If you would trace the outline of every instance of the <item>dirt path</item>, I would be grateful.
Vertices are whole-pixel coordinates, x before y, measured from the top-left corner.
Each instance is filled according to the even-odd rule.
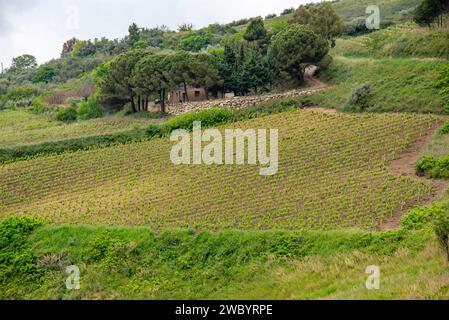
[[[389,168],[392,172],[400,176],[409,177],[434,187],[436,191],[433,198],[424,203],[418,203],[421,205],[431,204],[449,188],[449,181],[442,180],[430,179],[416,175],[414,165],[421,155],[421,151],[425,145],[429,142],[433,135],[440,125],[438,124],[431,128],[427,134],[421,137],[406,151],[390,163]],[[393,214],[393,215],[390,219],[380,225],[379,229],[382,231],[387,230],[396,229],[400,227],[400,222],[405,212],[401,210]]]

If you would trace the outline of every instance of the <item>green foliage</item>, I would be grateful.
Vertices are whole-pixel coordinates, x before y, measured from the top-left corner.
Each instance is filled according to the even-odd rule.
[[[206,47],[210,44],[212,39],[212,35],[209,33],[199,34],[196,32],[191,32],[184,35],[182,36],[178,44],[178,48],[181,50],[196,52],[198,52],[202,49]]]
[[[15,71],[21,71],[27,69],[34,69],[38,66],[36,58],[34,56],[27,54],[23,55],[13,58],[12,62],[11,69]]]
[[[413,230],[418,230],[428,225],[438,216],[448,210],[445,206],[436,204],[425,207],[417,207],[411,211],[401,219],[401,228],[408,231]]]
[[[328,42],[320,36],[317,35],[312,31],[298,24],[294,24],[273,37],[270,49],[271,53],[278,68],[289,73],[294,77],[299,79],[300,83],[304,84],[304,76],[305,70],[308,65],[320,62],[327,54],[329,50]]]
[[[76,111],[79,119],[81,120],[85,120],[98,118],[103,117],[105,113],[104,111],[97,101],[96,95],[92,95],[94,96],[89,97],[87,101],[82,101]]]
[[[446,212],[441,212],[436,218],[434,224],[434,230],[437,237],[439,243],[444,250],[447,256],[447,260],[449,261],[449,217],[448,210],[444,211]]]
[[[449,121],[448,121],[446,122],[445,122],[443,126],[438,130],[438,133],[441,135],[445,135],[449,134]]]
[[[0,283],[3,290],[7,289],[14,289],[13,283],[20,283],[24,284],[33,281],[38,281],[40,275],[40,271],[36,263],[36,256],[27,241],[29,235],[42,224],[36,220],[27,218],[7,218],[0,221]],[[0,296],[5,298],[5,291],[1,291]]]
[[[449,156],[441,157],[442,158],[437,158],[430,156],[425,156],[420,158],[415,165],[416,170],[418,175],[424,175],[430,178],[435,179],[449,179]]]
[[[54,68],[48,65],[42,65],[37,71],[37,72],[33,78],[33,83],[48,83],[52,81],[55,76],[55,72]]]
[[[333,6],[330,2],[325,2],[317,6],[309,6],[309,7],[301,5],[294,13],[290,20],[291,23],[296,23],[303,25],[335,44],[334,39],[343,33],[344,29],[344,25],[342,20],[336,12]]]
[[[352,92],[348,101],[343,110],[347,112],[362,112],[372,107],[372,103],[373,91],[371,83],[365,83],[354,88]]]
[[[420,5],[416,8],[414,16],[414,21],[419,24],[429,26],[434,23],[441,27],[443,26],[443,16],[449,13],[449,3],[445,0],[423,0]]]
[[[267,31],[265,28],[264,22],[261,16],[250,20],[250,22],[246,30],[244,35],[244,39],[251,42],[264,40],[267,36]]]
[[[137,24],[134,23],[130,25],[128,29],[129,34],[128,37],[128,45],[132,48],[134,48],[141,38],[141,33],[140,29],[137,25]]]
[[[192,112],[181,115],[176,117],[169,120],[165,126],[167,132],[171,132],[178,129],[193,130],[193,123],[196,121],[201,121],[203,127],[210,127],[218,124],[222,124],[231,121],[234,117],[233,112],[227,109],[214,108],[212,109],[203,110],[196,112]]]
[[[69,123],[77,120],[77,111],[76,107],[72,106],[65,108],[60,111],[55,115],[55,119],[59,121]]]

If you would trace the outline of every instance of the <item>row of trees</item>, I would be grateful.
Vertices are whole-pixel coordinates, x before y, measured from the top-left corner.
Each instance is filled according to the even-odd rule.
[[[179,85],[183,85],[186,91],[189,85],[203,86],[208,93],[212,88],[218,84],[219,77],[218,74],[218,69],[212,56],[207,54],[193,54],[185,52],[163,53],[156,54],[148,50],[136,49],[120,55],[110,63],[105,77],[100,82],[100,86],[102,90],[103,98],[115,99],[131,103],[132,111],[136,112],[148,110],[149,101],[157,98],[160,102],[162,111],[165,112],[166,101],[167,93]]]

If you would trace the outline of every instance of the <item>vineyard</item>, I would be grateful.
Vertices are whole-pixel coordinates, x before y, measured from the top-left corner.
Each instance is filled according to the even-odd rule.
[[[366,114],[354,115],[330,114],[299,110],[228,125],[227,128],[279,128],[279,173],[271,177],[261,177],[257,166],[174,166],[170,161],[171,142],[165,138],[151,141],[35,159],[11,164],[0,167],[0,211],[2,216],[21,215],[44,217],[51,224],[72,223],[76,224],[148,226],[155,231],[172,227],[216,230],[230,228],[249,230],[284,229],[333,229],[352,228],[375,229],[395,213],[404,212],[418,203],[424,202],[436,195],[433,187],[412,178],[396,176],[388,168],[388,162],[394,159],[419,137],[428,133],[438,119],[432,116],[404,114]]]

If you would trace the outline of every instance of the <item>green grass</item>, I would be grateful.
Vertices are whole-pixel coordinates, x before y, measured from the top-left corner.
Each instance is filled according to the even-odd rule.
[[[309,229],[376,228],[398,211],[405,211],[416,203],[429,200],[434,194],[433,188],[414,179],[396,176],[388,170],[388,161],[393,159],[419,137],[427,133],[437,119],[431,116],[400,114],[331,115],[301,110],[296,110],[227,125],[226,128],[279,128],[280,160],[278,174],[270,177],[259,176],[259,166],[174,166],[170,160],[171,144],[166,137],[145,142],[41,158],[0,166],[0,215],[29,215],[43,217],[55,224],[71,223],[150,226],[154,230],[162,230],[170,227],[193,228],[204,230],[239,229],[254,230],[279,228],[294,229]]]
[[[323,107],[341,110],[348,101],[353,89],[365,83],[371,83],[373,88],[372,107],[365,111],[372,112],[395,112],[428,113],[444,114],[448,97],[440,95],[441,88],[437,88],[437,84],[441,77],[443,71],[448,63],[443,61],[396,59],[377,59],[336,57],[330,68],[321,75],[322,80],[337,84],[333,88],[314,94],[313,99],[316,104]]]
[[[380,30],[363,36],[342,38],[337,40],[336,48],[333,49],[336,55],[351,57],[370,57],[372,58],[393,57],[440,58],[447,59],[449,56],[449,30],[445,29],[431,29],[419,27],[412,23],[407,23]]]
[[[77,122],[70,124],[65,124],[61,122],[53,120],[49,117],[42,115],[37,115],[21,110],[15,111],[0,111],[0,126],[1,130],[0,141],[0,149],[17,147],[27,145],[33,145],[46,142],[58,141],[91,136],[97,136],[99,133],[105,135],[112,134],[128,130],[137,125],[146,126],[144,125],[162,123],[165,119],[146,119],[143,117],[136,117],[110,116],[98,119]]]
[[[35,222],[22,219],[13,219],[0,222],[0,245],[3,253],[8,248],[8,258],[28,256],[17,260],[0,280],[0,298],[5,299],[330,299],[371,299],[426,298],[435,299],[448,297],[449,269],[430,229],[426,228],[411,232],[403,230],[379,233],[351,232],[290,232],[284,231],[252,232],[230,231],[215,233],[184,230],[172,230],[156,234],[145,228],[101,227],[78,226],[40,227]],[[367,275],[364,270],[370,265],[378,265],[381,270],[381,291],[368,291],[365,286]],[[64,269],[74,264],[80,268],[80,290],[68,290],[65,285],[68,276]],[[3,240],[8,239],[14,233],[16,246],[6,247]]]

